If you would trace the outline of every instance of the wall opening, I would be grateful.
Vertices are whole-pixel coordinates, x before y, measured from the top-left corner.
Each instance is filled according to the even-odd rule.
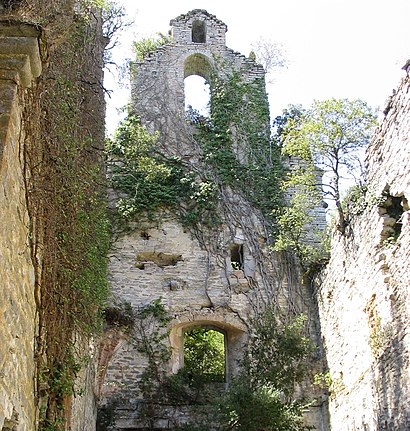
[[[210,88],[208,82],[203,78],[197,75],[192,75],[184,79],[185,108],[186,117],[189,119],[191,123],[196,124],[200,121],[200,117],[209,117],[210,111]]]
[[[219,330],[201,327],[188,330],[184,334],[184,370],[187,376],[194,380],[200,381],[204,383],[224,383],[226,380],[226,346],[225,333]]]
[[[189,56],[185,61],[184,68],[184,88],[185,110],[187,119],[196,125],[201,119],[201,117],[209,117],[209,111],[211,98],[211,94],[209,82],[211,73],[211,64],[209,59],[202,54],[197,53]]]
[[[243,245],[239,244],[232,244],[230,248],[230,259],[232,267],[235,270],[243,270],[244,257],[243,252]]]
[[[223,345],[224,360],[222,362],[224,365],[224,381],[227,385],[231,381],[233,376],[239,371],[239,362],[242,357],[243,346],[246,344],[247,334],[244,327],[241,327],[242,322],[237,322],[238,326],[233,326],[227,323],[222,318],[222,321],[216,320],[210,320],[197,316],[198,318],[193,321],[190,320],[179,324],[172,329],[169,336],[172,353],[170,365],[172,373],[177,374],[184,366],[185,359],[184,348],[184,343],[190,332],[196,329],[209,330],[223,334],[218,336],[224,341],[219,343],[220,349]]]
[[[206,26],[204,21],[200,21],[198,20],[193,22],[192,27],[192,42],[197,43],[206,43]]]
[[[403,196],[394,196],[390,195],[388,190],[386,190],[386,198],[384,202],[379,209],[379,214],[382,216],[383,222],[382,240],[386,240],[389,242],[395,242],[401,233],[404,212],[409,210],[409,205],[407,199]]]

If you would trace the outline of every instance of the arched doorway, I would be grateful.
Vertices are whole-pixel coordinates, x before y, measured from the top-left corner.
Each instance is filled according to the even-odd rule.
[[[226,346],[225,333],[216,328],[203,327],[189,328],[184,334],[184,345],[183,349],[184,357],[184,368],[187,374],[206,383],[224,383],[226,380]]]
[[[210,360],[218,365],[218,369],[223,371],[215,374],[221,382],[229,383],[231,379],[238,371],[238,363],[242,356],[243,348],[247,339],[247,334],[244,328],[238,327],[221,319],[208,319],[198,316],[197,320],[180,323],[174,326],[170,332],[170,343],[172,351],[171,367],[172,373],[177,373],[185,364],[185,357],[188,350],[188,346],[185,341],[189,339],[188,345],[197,344],[198,350],[208,347],[210,342],[215,345],[214,357]],[[202,362],[202,366],[206,365],[208,359],[200,358],[202,353],[199,351],[199,357]],[[191,349],[190,355],[195,359],[195,349]],[[204,340],[204,338],[209,338],[212,340]],[[191,338],[195,336],[196,340]]]

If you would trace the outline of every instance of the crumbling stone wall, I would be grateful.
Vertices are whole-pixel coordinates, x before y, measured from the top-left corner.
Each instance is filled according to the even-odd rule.
[[[225,42],[225,33],[228,27],[214,16],[203,10],[197,9],[185,15],[181,15],[171,21],[171,43],[160,48],[151,54],[142,62],[134,64],[135,78],[132,83],[132,98],[135,111],[139,114],[144,113],[144,124],[149,125],[152,131],[157,130],[178,146],[178,150],[181,154],[185,151],[192,151],[192,144],[189,139],[187,143],[186,130],[184,119],[184,78],[193,75],[198,75],[209,81],[212,69],[219,64],[221,72],[242,71],[242,77],[249,81],[264,77],[263,67],[245,56],[226,47]],[[206,23],[206,30],[203,42],[192,42],[194,22]]]
[[[30,231],[26,197],[24,160],[22,150],[22,144],[26,131],[22,122],[22,111],[25,99],[25,88],[31,86],[33,80],[39,76],[41,69],[38,41],[39,32],[34,28],[23,24],[12,25],[0,23],[0,151],[1,162],[0,175],[1,180],[0,195],[0,203],[2,214],[0,228],[0,274],[1,280],[0,317],[0,429],[27,430],[34,429],[36,417],[34,375],[35,370],[34,351],[34,342],[37,332],[37,325],[34,270],[29,242]]]
[[[410,428],[409,334],[410,232],[408,197],[410,193],[410,148],[409,144],[410,92],[409,68],[406,67],[406,75],[390,99],[385,111],[385,117],[367,151],[368,202],[362,214],[353,217],[346,237],[335,233],[333,239],[330,263],[318,279],[317,294],[323,342],[329,371],[333,382],[330,388],[329,405],[331,427],[340,431],[349,430],[406,430]]]
[[[199,326],[216,328],[226,334],[227,352],[226,365],[227,383],[237,371],[243,345],[246,341],[249,322],[253,315],[270,303],[276,303],[284,313],[310,313],[309,293],[301,283],[298,264],[291,257],[272,254],[269,250],[270,233],[261,212],[233,188],[219,184],[221,196],[220,215],[223,223],[204,233],[183,225],[176,215],[162,209],[154,221],[136,220],[128,224],[128,230],[118,232],[110,252],[109,277],[114,304],[136,310],[160,298],[170,318],[168,346],[173,348],[168,372],[175,372],[183,366],[182,338],[185,330]],[[143,61],[133,65],[132,110],[152,132],[159,130],[160,134],[157,150],[167,158],[178,157],[195,173],[205,169],[201,161],[203,153],[195,138],[195,132],[184,113],[184,78],[193,74],[201,76],[210,81],[211,73],[218,73],[223,77],[235,72],[247,83],[256,83],[264,78],[263,67],[225,46],[226,25],[203,10],[194,10],[171,21],[173,40],[152,53]],[[105,415],[110,410],[112,429],[144,429],[149,426],[141,420],[139,414],[144,400],[140,388],[140,379],[147,366],[147,358],[142,355],[132,337],[132,327],[129,331],[111,329],[103,342],[100,367],[101,403]],[[182,410],[171,416],[159,406],[150,425],[156,429],[170,428],[186,420],[189,414]],[[241,246],[244,262],[240,269],[232,267],[230,249]],[[269,137],[269,122],[259,124],[255,134]],[[120,194],[113,190],[109,191],[109,205],[113,209]],[[243,97],[243,115],[252,117],[255,113]],[[236,156],[241,163],[246,163],[239,147],[235,141]],[[321,422],[320,413],[314,409],[311,420],[315,423]],[[267,111],[267,98],[264,92],[264,106]],[[197,24],[199,34],[194,33]]]
[[[50,249],[50,238],[56,239],[65,219],[55,210],[61,207],[61,199],[73,183],[68,170],[59,170],[59,161],[52,152],[58,148],[63,136],[74,147],[79,144],[79,131],[87,127],[88,151],[94,167],[101,166],[101,153],[104,135],[104,104],[102,83],[102,58],[104,43],[100,33],[98,39],[84,38],[86,47],[82,50],[94,64],[81,68],[77,62],[70,62],[70,75],[61,66],[68,54],[64,42],[75,33],[73,28],[85,6],[75,0],[31,1],[0,1],[0,202],[2,209],[2,222],[0,228],[0,273],[1,277],[0,314],[0,430],[33,430],[44,425],[46,411],[49,424],[55,419],[55,429],[64,426],[74,429],[93,429],[95,425],[94,378],[90,377],[92,368],[83,371],[76,383],[77,398],[72,402],[70,398],[70,388],[67,382],[65,404],[49,409],[47,403],[56,391],[58,376],[48,380],[47,375],[54,373],[52,340],[43,341],[50,332],[50,320],[44,318],[50,305],[44,298],[54,288],[63,297],[62,285],[54,275],[61,272],[61,263]],[[82,119],[67,133],[62,127],[54,134],[50,133],[49,124],[56,130],[59,119],[67,119],[79,105],[64,105],[67,93],[58,99],[60,104],[51,109],[46,100],[55,96],[55,82],[66,83],[74,76],[84,78],[81,97]],[[56,346],[61,342],[62,334],[67,334],[67,326],[61,324],[64,317],[69,314],[60,300],[55,300],[55,309],[61,313],[52,327],[61,336],[53,340]],[[83,354],[89,353],[89,343],[81,339]],[[94,190],[95,184],[93,180],[87,182],[87,190]],[[52,173],[61,180],[60,187],[56,187]],[[90,25],[94,24],[101,30],[101,21],[90,20]],[[74,202],[79,196],[72,192],[70,199]],[[76,47],[70,45],[69,49],[77,55]],[[80,346],[74,333],[72,342]],[[79,395],[86,386],[84,397]]]

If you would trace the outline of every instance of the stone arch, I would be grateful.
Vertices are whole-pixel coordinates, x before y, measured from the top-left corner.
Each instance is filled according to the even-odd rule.
[[[192,24],[192,31],[191,36],[192,42],[197,43],[206,43],[206,24],[204,21],[200,20],[194,20]]]
[[[211,73],[211,61],[206,55],[199,53],[195,53],[190,55],[185,59],[184,66],[184,78],[193,75],[197,75],[203,78],[208,81],[209,81]]]
[[[116,329],[108,330],[104,335],[104,337],[100,340],[98,352],[98,357],[96,381],[96,393],[99,397],[102,393],[106,375],[108,367],[118,351],[125,345],[128,340],[128,336],[120,330]]]
[[[211,97],[211,90],[209,84],[211,69],[211,63],[208,57],[199,53],[194,53],[186,58],[184,64],[184,99],[185,111],[189,107],[191,107],[205,117],[209,116],[209,108]]]
[[[244,328],[240,325],[229,323],[224,318],[205,316],[198,316],[193,319],[181,322],[172,327],[169,337],[172,351],[171,364],[171,369],[172,373],[176,373],[184,366],[184,333],[193,329],[200,328],[211,329],[223,333],[225,337],[225,367],[226,383],[229,383],[238,370],[238,362],[242,354],[243,347],[247,339],[247,334]]]

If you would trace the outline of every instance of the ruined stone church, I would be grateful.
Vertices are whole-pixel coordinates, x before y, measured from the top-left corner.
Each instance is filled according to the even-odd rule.
[[[158,397],[154,380],[147,380],[147,370],[175,376],[185,365],[184,336],[199,328],[221,334],[224,354],[223,375],[217,390],[224,392],[239,372],[243,352],[252,336],[252,320],[269,307],[284,321],[300,314],[307,316],[305,333],[318,348],[311,363],[311,373],[298,388],[298,396],[312,400],[304,415],[304,424],[322,430],[410,430],[409,297],[410,273],[409,263],[410,125],[410,68],[408,64],[366,154],[367,186],[374,198],[350,219],[347,234],[332,231],[330,261],[310,278],[303,277],[303,269],[293,253],[274,252],[269,217],[280,182],[275,180],[276,167],[270,142],[270,120],[262,66],[225,46],[226,24],[205,10],[194,10],[170,20],[171,38],[131,66],[132,85],[130,115],[137,118],[139,128],[150,134],[162,171],[175,173],[182,195],[175,195],[178,205],[157,205],[150,214],[140,212],[124,221],[116,216],[117,207],[134,202],[115,180],[124,167],[124,151],[104,159],[104,123],[103,52],[111,32],[104,33],[102,17],[90,2],[3,2],[0,11],[1,222],[0,249],[2,284],[0,304],[0,430],[147,430],[180,429],[195,420],[197,409],[182,400],[172,403]],[[222,120],[211,125],[208,118],[185,109],[184,79],[196,74],[210,83],[210,114]],[[325,229],[325,210],[320,206],[314,209],[316,231]],[[315,372],[330,377],[326,388],[311,384]],[[111,218],[110,239],[104,213],[107,199]],[[217,429],[213,416],[208,418],[209,431]],[[161,358],[161,364],[153,369],[152,358]]]

